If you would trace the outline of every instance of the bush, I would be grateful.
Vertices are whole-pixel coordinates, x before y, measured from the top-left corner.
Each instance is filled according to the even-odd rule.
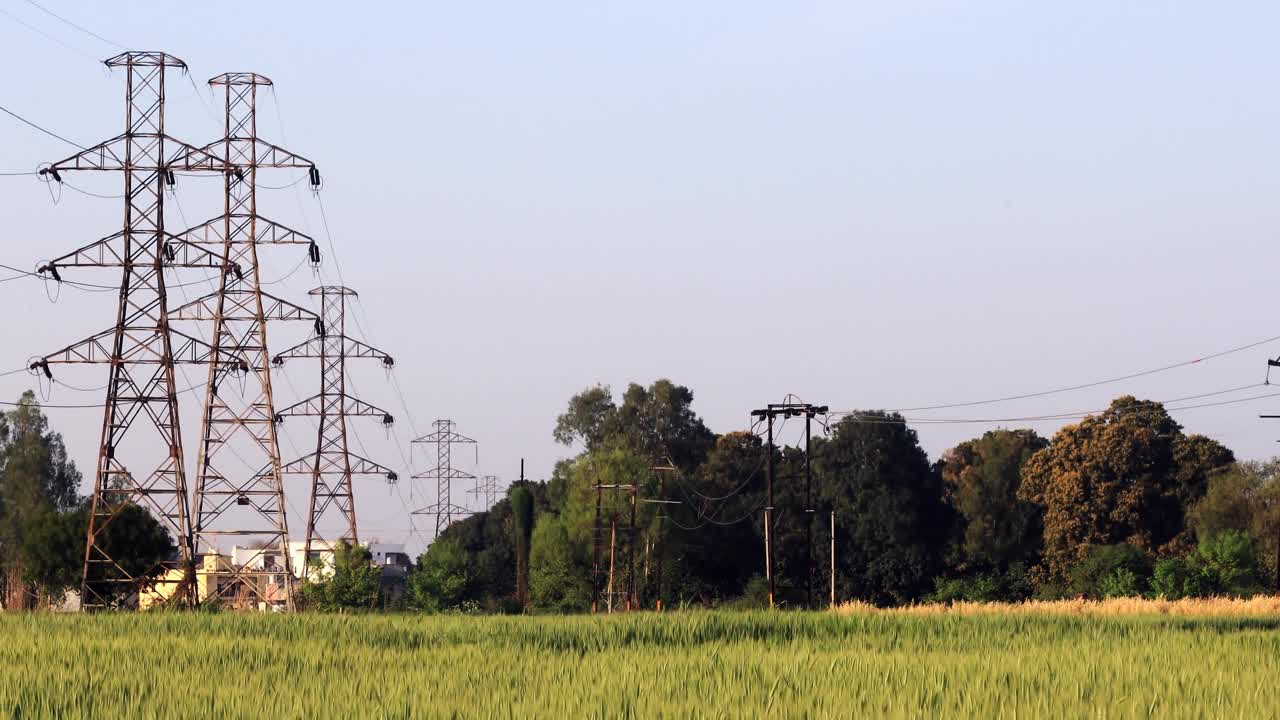
[[[1188,576],[1193,573],[1186,560],[1179,558],[1163,558],[1155,563],[1151,585],[1151,594],[1155,597],[1170,600],[1178,600],[1188,596],[1186,592]]]
[[[1127,595],[1141,594],[1151,574],[1151,560],[1143,550],[1127,543],[1091,547],[1088,557],[1072,570],[1069,590],[1071,594],[1090,598],[1115,597],[1116,593]]]
[[[1005,573],[983,573],[957,578],[938,578],[935,582],[935,591],[926,597],[927,602],[1018,602],[1026,599],[1032,594],[1032,587],[1021,564],[1015,564]]]
[[[1202,540],[1196,550],[1186,559],[1165,559],[1157,563],[1152,583],[1152,594],[1172,600],[1188,597],[1230,596],[1239,597],[1254,595],[1261,590],[1261,573],[1254,541],[1247,533],[1237,530],[1228,530]]]
[[[1103,579],[1099,586],[1099,592],[1103,598],[1129,597],[1141,595],[1139,578],[1133,571],[1126,567],[1118,567]]]
[[[769,608],[768,582],[764,576],[756,575],[748,581],[741,596],[728,605],[733,608],[741,610],[762,609]]]

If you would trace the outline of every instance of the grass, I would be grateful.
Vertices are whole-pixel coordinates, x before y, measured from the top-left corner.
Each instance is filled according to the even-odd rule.
[[[1273,681],[1280,669],[1280,616],[1275,612],[1196,615],[1142,613],[1135,604],[1129,615],[1041,611],[988,613],[936,608],[883,612],[852,606],[835,613],[694,612],[604,617],[507,617],[179,615],[171,614],[68,616],[0,614],[0,717],[361,717],[1010,717],[1271,717],[1278,713]]]

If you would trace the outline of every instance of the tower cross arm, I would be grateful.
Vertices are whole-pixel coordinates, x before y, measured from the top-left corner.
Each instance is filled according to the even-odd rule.
[[[234,214],[230,218],[230,222],[233,227],[248,224],[252,219],[254,226],[254,242],[259,245],[314,244],[313,238],[306,234],[283,225],[260,215]],[[195,245],[211,245],[221,247],[226,243],[227,216],[219,216],[176,234],[179,239]]]
[[[307,358],[320,358],[324,349],[324,341],[333,337],[317,336],[309,339],[275,355],[272,364],[281,365],[285,359]],[[342,355],[347,358],[380,358],[386,366],[394,365],[394,361],[390,355],[379,349],[360,341],[344,336],[340,336],[343,343]]]
[[[90,171],[156,170],[221,171],[228,167],[224,161],[207,152],[164,134],[153,134],[135,133],[131,135],[121,135],[85,149],[71,156],[52,163],[38,171],[41,176],[49,176],[60,182],[60,172],[85,170]],[[147,138],[156,143],[162,142],[175,148],[163,161],[163,165],[149,168],[131,165],[129,147],[131,142],[135,143]]]
[[[33,361],[30,365],[31,370],[42,370],[49,376],[48,364],[97,364],[113,362],[116,329],[112,328],[93,335]],[[205,342],[175,330],[169,329],[173,363],[207,364],[214,355],[214,348]],[[154,340],[132,343],[126,347],[119,361],[138,364],[163,364],[163,356]],[[248,367],[242,355],[220,348],[217,352],[219,366],[236,368]]]
[[[59,280],[57,269],[70,267],[95,267],[104,268],[127,267],[152,263],[145,257],[130,258],[125,248],[125,231],[120,231],[53,259],[37,268],[37,273],[50,275]],[[180,238],[166,233],[166,241],[161,250],[164,254],[162,261],[165,267],[174,268],[239,269],[234,263],[229,264],[222,255],[197,246]]]
[[[393,481],[398,479],[398,473],[380,464],[348,452],[351,475],[384,475],[389,479]],[[316,455],[307,455],[285,464],[281,465],[281,474],[314,474],[317,470]],[[335,465],[329,470],[322,466],[319,472],[339,472],[346,473],[346,468]],[[259,472],[258,477],[267,477],[272,470],[268,467]]]
[[[207,321],[220,317],[224,320],[237,321],[252,321],[258,319],[254,294],[250,292],[232,292],[224,293],[210,293],[171,310],[169,314],[170,319],[190,321]],[[318,316],[314,311],[266,293],[260,293],[263,299],[262,312],[262,319],[279,321],[292,320],[316,320]],[[219,297],[224,297],[223,305],[219,307]]]
[[[325,408],[325,402],[328,396],[322,395],[316,395],[277,411],[276,416],[278,422],[282,417],[298,416],[320,416],[329,414],[334,411]],[[379,417],[383,419],[384,424],[391,424],[393,417],[389,412],[357,398],[343,394],[340,398],[342,402],[342,414],[348,416]]]
[[[265,168],[298,169],[314,170],[317,166],[312,160],[258,138],[233,136],[215,141],[201,148],[200,152],[213,155],[220,155],[230,158],[230,164],[234,166]],[[318,171],[312,175],[313,184],[318,184]]]

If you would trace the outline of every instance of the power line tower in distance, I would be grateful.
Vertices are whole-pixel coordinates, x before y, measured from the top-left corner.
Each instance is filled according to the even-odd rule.
[[[495,475],[484,475],[478,477],[472,489],[467,491],[468,494],[476,496],[477,502],[481,507],[482,511],[486,511],[490,509],[495,505],[497,498],[498,477]]]
[[[435,515],[434,537],[438,537],[443,529],[451,524],[455,515],[469,515],[471,511],[453,503],[451,485],[454,480],[476,479],[474,475],[454,468],[452,464],[451,446],[459,444],[476,444],[475,440],[460,434],[455,430],[456,424],[451,419],[438,419],[433,424],[435,431],[413,440],[412,443],[434,444],[436,448],[436,463],[434,468],[413,476],[414,479],[436,480],[437,487],[436,502],[432,504],[413,511],[412,515]]]
[[[290,416],[317,417],[318,428],[315,452],[284,465],[282,473],[310,475],[311,479],[302,575],[305,581],[318,554],[323,550],[332,551],[338,542],[359,543],[352,478],[356,475],[382,475],[392,483],[398,479],[397,474],[385,466],[351,453],[348,441],[347,417],[371,417],[380,419],[384,426],[391,426],[395,420],[390,413],[349,394],[346,389],[346,361],[350,358],[378,358],[386,369],[394,366],[394,360],[385,352],[345,334],[346,298],[356,296],[356,292],[346,287],[324,286],[310,291],[310,295],[319,296],[322,308],[319,335],[274,356],[272,364],[279,367],[288,359],[315,358],[320,360],[321,380],[319,393],[278,411],[275,416],[277,423]],[[341,515],[343,531],[336,537],[322,530],[321,523],[327,513]]]

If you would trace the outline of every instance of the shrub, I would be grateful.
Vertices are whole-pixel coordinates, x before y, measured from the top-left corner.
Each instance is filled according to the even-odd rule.
[[[1129,597],[1141,595],[1140,588],[1140,579],[1133,571],[1126,567],[1117,567],[1101,581],[1098,590],[1100,595],[1104,598]]]
[[[1130,591],[1124,594],[1137,594],[1143,591],[1151,572],[1151,562],[1149,556],[1141,549],[1127,543],[1091,547],[1088,557],[1072,570],[1069,589],[1072,594],[1093,598],[1106,597],[1105,591],[1117,592],[1124,588]],[[1128,574],[1116,574],[1119,569],[1125,570]]]

